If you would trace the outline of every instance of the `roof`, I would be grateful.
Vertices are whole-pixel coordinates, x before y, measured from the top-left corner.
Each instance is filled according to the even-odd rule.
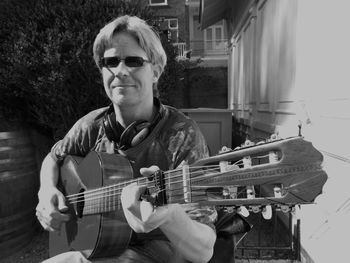
[[[200,0],[200,21],[201,29],[203,30],[208,27],[225,18],[227,13],[228,7],[227,9],[228,5],[227,0]]]

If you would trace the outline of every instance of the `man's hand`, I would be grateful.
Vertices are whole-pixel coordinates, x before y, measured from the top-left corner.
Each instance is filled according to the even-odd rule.
[[[124,213],[128,223],[132,229],[136,232],[141,233],[146,233],[151,231],[163,224],[168,220],[170,214],[171,206],[158,207],[157,209],[154,209],[153,205],[147,201],[141,200],[141,196],[145,193],[146,186],[141,186],[134,183],[123,188],[121,196],[121,201]],[[148,176],[160,169],[156,166],[152,166],[148,168],[141,168],[140,172],[144,176]]]
[[[209,226],[195,221],[190,218],[181,205],[177,204],[170,204],[154,209],[151,203],[139,199],[147,188],[144,186],[140,186],[136,184],[130,184],[123,189],[121,196],[121,200],[124,214],[129,225],[136,233],[147,233],[159,227],[175,248],[185,259],[194,262],[208,262],[212,256],[214,244],[216,239],[215,231]],[[155,165],[148,168],[142,168],[140,171],[143,176],[149,176],[159,169]]]
[[[69,214],[64,214],[68,209],[65,203],[65,199],[63,194],[55,187],[47,187],[40,189],[38,194],[39,202],[36,208],[36,215],[40,223],[45,230],[52,231],[58,231],[60,228],[62,223],[69,221]]]

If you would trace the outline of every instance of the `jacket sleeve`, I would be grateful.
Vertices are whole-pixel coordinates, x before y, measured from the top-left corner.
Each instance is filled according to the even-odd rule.
[[[74,155],[83,157],[87,155],[95,146],[102,133],[101,116],[102,115],[101,110],[95,110],[78,120],[69,131],[64,138],[58,141],[51,149],[51,155],[55,161],[59,163],[62,162],[67,155]]]

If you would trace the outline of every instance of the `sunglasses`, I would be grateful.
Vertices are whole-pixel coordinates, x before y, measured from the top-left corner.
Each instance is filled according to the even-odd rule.
[[[112,68],[116,67],[121,63],[119,62],[124,61],[125,65],[128,67],[142,67],[145,62],[150,63],[152,62],[148,60],[143,59],[145,58],[134,56],[129,56],[122,59],[119,57],[115,56],[113,57],[103,57],[101,60],[101,66],[103,67]]]

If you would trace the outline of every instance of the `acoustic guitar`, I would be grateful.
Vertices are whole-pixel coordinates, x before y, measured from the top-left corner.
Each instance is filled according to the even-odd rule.
[[[60,170],[59,187],[65,196],[71,220],[64,224],[59,232],[50,233],[50,256],[73,250],[80,251],[88,258],[95,258],[119,255],[127,247],[130,240],[132,231],[125,220],[121,205],[120,197],[123,187],[134,182],[138,184],[147,186],[149,199],[156,206],[173,203],[185,204],[194,203],[217,206],[229,210],[233,208],[238,209],[244,207],[252,212],[262,211],[271,206],[286,211],[298,204],[310,204],[322,192],[322,188],[328,178],[322,167],[323,157],[321,153],[301,137],[293,137],[285,139],[275,139],[255,144],[248,141],[238,149],[232,150],[228,149],[218,155],[202,159],[191,165],[185,165],[181,168],[169,171],[160,171],[149,177],[133,178],[132,168],[128,160],[120,155],[94,152],[89,153],[84,159],[74,156],[67,156]]]

